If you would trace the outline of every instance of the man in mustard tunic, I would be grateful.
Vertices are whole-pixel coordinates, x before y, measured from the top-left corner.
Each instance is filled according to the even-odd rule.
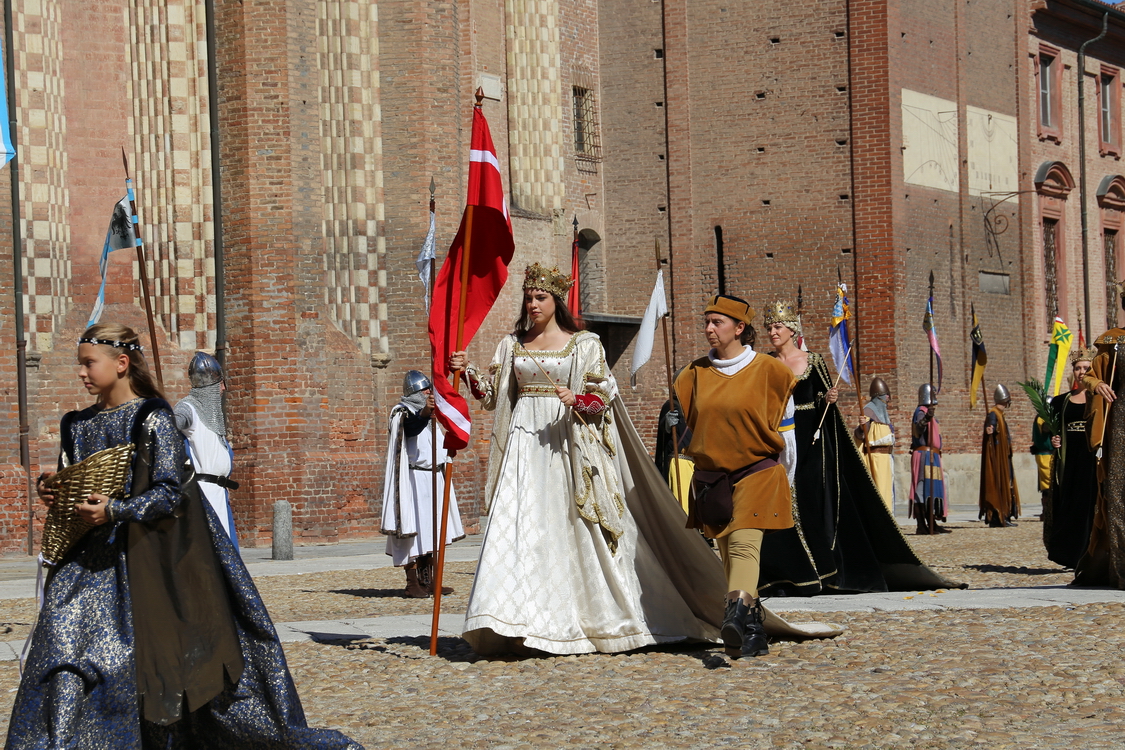
[[[764,531],[793,527],[788,459],[795,455],[783,432],[783,421],[791,425],[792,405],[790,394],[796,380],[789,368],[778,360],[754,352],[753,310],[741,299],[720,294],[712,298],[704,313],[704,330],[712,351],[688,365],[674,383],[691,439],[684,453],[695,459],[695,469],[687,525],[716,540],[729,582],[722,636],[730,656],[755,656],[769,653],[757,591],[761,547]]]
[[[1020,500],[1014,476],[1010,435],[1003,412],[1011,402],[1010,392],[1003,384],[998,384],[994,392],[995,404],[985,419],[982,446],[981,480],[979,499],[979,518],[984,519],[990,527],[1007,527],[1016,525],[1013,521],[1020,514]]]

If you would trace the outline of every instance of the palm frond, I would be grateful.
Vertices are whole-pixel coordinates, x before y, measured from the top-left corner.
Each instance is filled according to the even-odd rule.
[[[1053,435],[1061,435],[1060,426],[1056,414],[1050,407],[1045,387],[1039,380],[1032,378],[1025,382],[1018,383],[1025,391],[1038,416],[1042,421],[1045,429]]]

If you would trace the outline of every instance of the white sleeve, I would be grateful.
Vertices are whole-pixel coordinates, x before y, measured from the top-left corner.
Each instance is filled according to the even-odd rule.
[[[791,395],[788,400],[779,431],[784,440],[785,444],[778,461],[785,467],[790,486],[794,486],[797,457],[797,449],[795,435],[795,404]]]

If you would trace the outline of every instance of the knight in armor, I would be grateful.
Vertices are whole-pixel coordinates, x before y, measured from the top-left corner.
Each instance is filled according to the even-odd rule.
[[[1013,522],[1020,514],[1020,499],[1014,475],[1010,434],[1003,412],[1011,403],[1010,393],[1003,384],[997,384],[994,393],[994,405],[985,419],[982,440],[981,463],[981,480],[979,498],[979,517],[987,522],[990,527],[1007,527],[1017,525]]]
[[[912,419],[911,464],[911,484],[912,500],[909,515],[917,520],[917,534],[948,533],[949,529],[936,523],[946,521],[948,509],[941,456],[941,440],[940,427],[936,418],[937,392],[929,382],[919,387],[918,404]]]
[[[192,388],[188,395],[178,402],[174,410],[176,426],[185,437],[189,456],[204,496],[211,506],[236,549],[238,545],[229,492],[238,488],[239,484],[230,479],[233,467],[233,452],[228,441],[222,395],[226,388],[222,367],[214,356],[199,350],[188,364],[188,375]]]
[[[894,513],[894,489],[893,448],[895,441],[895,435],[888,411],[888,403],[890,396],[889,388],[883,379],[876,377],[871,382],[869,388],[869,401],[864,408],[860,426],[856,430],[856,442],[860,446],[873,479],[888,510]]]
[[[435,463],[433,448],[436,436],[442,436],[431,417],[434,407],[431,382],[421,371],[409,370],[404,377],[402,400],[391,410],[381,532],[387,536],[386,553],[392,557],[394,566],[404,568],[407,583],[404,593],[409,598],[424,598],[433,595],[434,577],[435,525],[440,526],[444,492],[444,472],[448,457],[443,445],[438,440]],[[454,492],[451,486],[446,544],[456,541],[465,536]],[[433,490],[434,471],[438,473],[438,493],[435,501]],[[442,594],[454,593],[451,588],[443,587]]]

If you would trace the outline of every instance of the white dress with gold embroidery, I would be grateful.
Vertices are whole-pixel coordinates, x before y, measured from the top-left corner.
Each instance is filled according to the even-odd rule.
[[[485,408],[497,408],[488,487],[490,513],[473,590],[467,608],[464,636],[478,653],[494,653],[512,645],[509,639],[522,638],[525,646],[556,654],[624,651],[659,642],[715,637],[714,627],[698,619],[669,575],[638,528],[623,498],[640,493],[635,476],[648,470],[632,465],[620,449],[619,416],[633,429],[617,396],[616,384],[596,335],[582,331],[561,352],[527,352],[511,335],[500,343],[489,376],[476,378]],[[557,398],[555,383],[580,393],[595,393],[612,406],[600,415],[586,415],[587,428]],[[681,513],[665,487],[658,498],[642,497],[639,502],[667,504],[671,514]],[[658,486],[660,477],[646,453],[645,459]],[[673,544],[695,545],[689,533]],[[549,373],[550,382],[531,359],[533,355]],[[660,536],[680,538],[682,528]],[[647,511],[645,525],[654,525]],[[677,516],[667,515],[673,528]]]

